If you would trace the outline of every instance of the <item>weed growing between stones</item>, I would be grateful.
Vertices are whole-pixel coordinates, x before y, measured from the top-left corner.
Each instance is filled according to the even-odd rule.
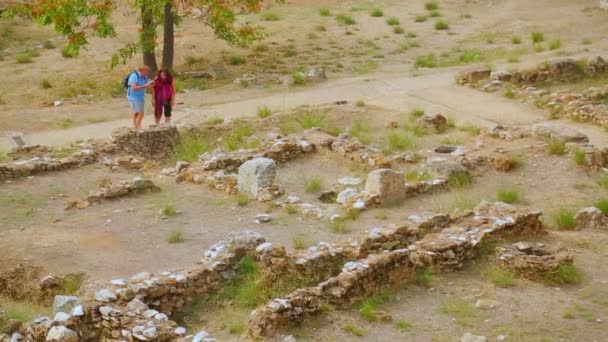
[[[356,307],[361,317],[366,320],[372,322],[386,320],[391,317],[383,312],[379,312],[378,309],[379,306],[391,300],[394,295],[393,291],[389,289],[386,289],[381,291],[375,295],[367,298],[355,304],[355,308]]]
[[[415,274],[414,279],[417,284],[424,287],[429,287],[431,284],[433,280],[433,272],[431,268],[429,267],[425,267],[427,268],[417,268]]]
[[[415,146],[414,138],[407,132],[397,130],[393,130],[387,137],[387,144],[389,149],[391,150],[406,151],[413,150]]]
[[[466,132],[470,135],[472,136],[476,136],[480,134],[481,130],[479,127],[479,126],[473,124],[467,123],[465,123],[459,127],[460,130]]]
[[[307,179],[305,179],[304,186],[306,192],[312,193],[316,193],[322,190],[323,184],[321,178],[317,176],[314,176]]]
[[[293,245],[294,249],[298,250],[302,250],[307,248],[310,246],[310,242],[306,236],[300,234],[293,238]]]
[[[181,230],[175,230],[171,232],[167,238],[167,242],[170,244],[174,244],[184,242],[183,233]]]
[[[515,285],[515,275],[510,271],[504,268],[491,266],[486,269],[482,272],[485,278],[492,282],[492,283],[498,287],[504,288],[511,287]]]
[[[17,301],[4,297],[0,297],[0,308],[2,308],[2,316],[0,316],[0,331],[4,331],[5,327],[4,324],[10,320],[17,320],[23,322],[27,322],[39,316],[45,314],[49,315],[53,312],[50,308],[41,306],[25,301]]]
[[[412,171],[405,173],[404,177],[407,182],[413,182],[428,181],[433,179],[434,177],[430,172],[426,171]]]
[[[347,221],[346,220],[341,218],[337,218],[332,221],[329,225],[330,230],[335,233],[342,234],[349,232],[349,229],[347,225]]]
[[[558,229],[568,230],[573,229],[576,227],[575,215],[574,211],[568,208],[559,208],[552,216],[553,222]]]
[[[470,327],[475,326],[476,322],[479,317],[478,313],[475,308],[473,304],[466,300],[461,298],[453,298],[443,301],[439,307],[439,312],[447,315],[455,319],[457,323],[461,325],[466,327]]]
[[[297,207],[291,204],[290,204],[286,206],[285,209],[287,213],[287,214],[292,215],[297,213]]]
[[[224,144],[224,148],[228,151],[233,151],[241,149],[249,149],[258,147],[260,143],[259,139],[252,138],[253,134],[253,126],[248,123],[244,123],[237,126],[225,139]]]
[[[521,194],[519,189],[515,187],[511,186],[507,187],[502,187],[497,190],[497,200],[503,202],[510,204],[518,203],[521,199]]]

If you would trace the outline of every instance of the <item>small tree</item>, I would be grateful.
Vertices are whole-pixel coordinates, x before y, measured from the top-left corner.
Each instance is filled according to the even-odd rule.
[[[237,14],[256,13],[260,11],[265,0],[185,0],[181,1],[165,0],[131,0],[130,6],[139,11],[138,20],[141,24],[140,41],[126,44],[112,56],[111,67],[124,63],[138,53],[143,52],[143,62],[154,70],[158,69],[155,55],[157,32],[156,28],[162,23],[164,36],[162,64],[170,68],[173,66],[174,52],[174,29],[181,21],[179,12],[197,7],[201,12],[199,20],[214,31],[216,37],[236,46],[246,45],[264,36],[263,28],[246,23],[238,23]],[[53,26],[55,31],[68,37],[67,51],[70,56],[76,56],[89,45],[88,37],[112,38],[116,36],[115,28],[110,19],[118,3],[112,0],[33,0],[33,2],[12,4],[2,16],[19,16],[31,18],[40,25]],[[279,4],[285,0],[273,0]]]

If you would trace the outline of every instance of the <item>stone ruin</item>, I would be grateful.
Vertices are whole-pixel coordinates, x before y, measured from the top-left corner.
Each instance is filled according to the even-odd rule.
[[[90,340],[113,341],[215,341],[205,330],[191,336],[170,318],[196,296],[204,296],[221,288],[226,281],[234,276],[237,265],[244,256],[251,256],[260,266],[262,271],[276,276],[300,274],[320,282],[317,286],[299,289],[283,298],[277,298],[252,312],[248,333],[253,338],[269,337],[288,322],[294,322],[321,311],[321,302],[344,307],[385,287],[411,279],[416,269],[433,265],[444,270],[458,269],[475,254],[475,249],[484,239],[509,236],[542,234],[544,230],[539,219],[541,213],[519,209],[503,203],[481,203],[475,210],[455,217],[447,215],[426,215],[386,228],[373,228],[360,241],[349,241],[341,244],[321,243],[302,251],[288,252],[285,247],[268,242],[256,232],[248,231],[230,235],[227,241],[217,243],[205,252],[199,265],[182,271],[164,272],[158,275],[142,272],[128,279],[113,279],[106,285],[86,294],[82,298],[67,296],[56,296],[54,307],[54,318],[41,317],[19,327],[13,334],[13,341],[71,341]],[[439,233],[429,233],[419,240],[419,234],[443,228]]]
[[[496,248],[495,255],[495,262],[501,267],[508,269],[525,278],[532,280],[539,280],[555,272],[564,265],[569,265],[573,263],[573,257],[572,253],[565,249],[556,249],[552,250],[540,243],[522,242],[518,242],[511,245]]]
[[[116,130],[112,133],[112,140],[119,150],[124,152],[152,158],[163,158],[168,156],[172,153],[174,146],[179,143],[181,137],[177,127],[170,125],[161,124],[152,126],[144,130],[137,130],[123,127]]]
[[[276,175],[276,164],[274,160],[262,157],[263,158],[254,158],[244,163],[239,167],[238,174],[238,192],[248,197],[262,202],[266,202],[272,200],[282,194],[280,187],[273,182]]]
[[[41,156],[36,156],[24,158],[23,152],[23,148],[14,151],[11,155],[16,156],[17,159],[4,163],[0,163],[0,181],[23,177],[41,173],[63,170],[93,163],[97,161],[98,157],[97,153],[92,149],[88,148],[84,148],[67,157],[55,158],[47,154],[50,150],[37,145],[24,148],[27,149],[35,150],[45,153]]]
[[[118,184],[114,184],[108,180],[103,180],[99,191],[93,191],[84,199],[77,199],[71,200],[66,204],[66,209],[78,208],[79,209],[84,209],[106,200],[110,200],[134,194],[151,191],[159,191],[160,189],[150,180],[139,177],[135,177],[131,180],[123,181]]]

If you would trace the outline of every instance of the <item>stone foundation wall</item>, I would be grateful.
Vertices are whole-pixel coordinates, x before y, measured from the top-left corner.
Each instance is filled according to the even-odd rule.
[[[10,179],[48,172],[68,169],[96,162],[98,158],[98,156],[96,152],[90,149],[83,149],[68,157],[62,158],[40,157],[34,157],[30,159],[14,161],[0,164],[0,181]]]
[[[112,133],[112,138],[113,142],[121,151],[144,156],[150,158],[163,158],[169,156],[172,152],[175,145],[179,143],[181,137],[179,132],[175,126],[167,125],[155,125],[143,130],[136,130],[124,127],[116,130]]]
[[[118,184],[113,184],[108,181],[101,185],[100,190],[92,192],[84,199],[77,199],[69,201],[66,206],[66,209],[76,208],[83,209],[100,202],[126,196],[133,194],[149,191],[159,191],[160,189],[150,180],[139,177],[135,177],[134,179],[127,181],[123,181]]]

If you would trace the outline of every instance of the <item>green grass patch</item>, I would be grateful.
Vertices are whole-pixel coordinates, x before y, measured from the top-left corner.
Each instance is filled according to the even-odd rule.
[[[314,177],[307,178],[304,183],[304,187],[306,192],[313,193],[321,192],[323,185],[321,178],[317,176],[312,176]]]
[[[344,25],[355,25],[356,23],[356,21],[352,16],[344,14],[340,14],[336,15],[336,20],[339,24]]]
[[[400,20],[396,17],[391,17],[386,20],[387,25],[392,26],[399,26],[400,24]]]
[[[183,232],[180,230],[173,230],[169,235],[167,238],[167,242],[170,244],[174,244],[183,242],[184,241]]]
[[[241,149],[246,149],[257,148],[259,145],[259,140],[252,138],[254,131],[253,126],[249,123],[242,123],[237,126],[225,137],[224,142],[224,148],[228,151],[233,151]]]
[[[423,68],[421,67],[430,68],[435,68],[439,66],[439,62],[435,54],[431,53],[429,54],[416,57],[415,62],[415,67],[418,68]]]
[[[241,207],[246,206],[249,204],[250,200],[248,196],[244,194],[238,194],[236,198],[236,204]]]
[[[309,239],[305,236],[300,234],[293,238],[293,245],[294,249],[298,250],[302,250],[307,248],[311,245]]]
[[[599,177],[598,181],[598,185],[599,185],[603,188],[608,189],[608,176],[607,174],[603,174]]]
[[[578,269],[575,265],[571,264],[561,264],[556,271],[549,273],[545,275],[545,281],[554,284],[565,284],[572,285],[579,284],[584,280],[584,275],[582,271]]]
[[[429,267],[425,267],[427,268],[418,268],[416,269],[414,279],[417,284],[421,286],[428,287],[430,286],[433,281],[433,272],[431,268]]]
[[[372,322],[380,320],[377,314],[378,307],[385,303],[390,301],[393,297],[393,293],[390,289],[385,289],[380,291],[376,294],[365,299],[359,302],[355,305],[360,315],[363,319]]]
[[[396,320],[394,324],[396,328],[402,332],[407,332],[411,330],[413,326],[410,322],[403,320]]]
[[[456,171],[451,174],[448,178],[448,186],[453,189],[463,188],[468,186],[472,184],[473,178],[470,172],[468,171]]]
[[[585,151],[579,149],[573,152],[573,159],[576,165],[582,166],[585,165],[586,158],[586,154]]]
[[[387,141],[388,147],[392,150],[405,151],[409,151],[414,149],[415,145],[415,141],[413,137],[407,132],[400,130],[393,130],[388,134]]]
[[[461,54],[459,57],[459,61],[464,64],[469,64],[478,62],[481,58],[480,52],[478,50],[474,49],[465,49]]]
[[[454,298],[443,301],[438,309],[441,313],[445,314],[455,319],[457,323],[462,326],[469,327],[475,326],[478,318],[478,313],[475,308],[473,304],[466,300],[461,298]]]
[[[177,211],[175,207],[172,203],[166,203],[161,207],[160,212],[159,210],[161,216],[168,217],[172,217],[176,215],[177,215]]]
[[[515,285],[515,275],[510,271],[506,269],[499,267],[490,267],[482,272],[484,277],[490,281],[498,287],[505,288],[511,287]]]
[[[331,10],[329,8],[325,7],[321,7],[320,9],[319,7],[319,15],[322,16],[331,16]]]
[[[272,114],[272,110],[267,106],[263,105],[262,106],[258,106],[257,109],[256,113],[259,118],[265,118],[271,115]]]
[[[281,18],[278,12],[270,10],[268,11],[266,11],[260,14],[261,19],[265,21],[279,21]]]
[[[545,37],[543,33],[538,31],[535,31],[531,33],[531,39],[533,43],[539,43],[544,41],[545,39]]]
[[[562,47],[562,43],[561,40],[557,39],[551,41],[548,46],[549,50],[556,50],[561,48]]]
[[[44,197],[40,195],[34,195],[26,193],[4,193],[0,198],[0,218],[0,226],[6,225],[8,227],[16,227],[16,225],[29,221],[35,217],[39,209],[44,205],[46,201]]]
[[[228,64],[233,65],[241,65],[246,63],[246,61],[245,57],[238,55],[232,55],[228,57]]]
[[[396,34],[401,34],[405,33],[405,31],[402,27],[398,26],[397,26],[393,28],[393,32]]]
[[[296,206],[291,204],[288,204],[285,208],[286,213],[290,215],[296,214],[298,211]]]
[[[371,127],[364,121],[355,121],[349,130],[349,134],[368,146],[372,142],[373,134]]]
[[[436,30],[448,30],[450,27],[448,23],[444,20],[437,20],[434,26]]]
[[[435,1],[427,1],[424,6],[426,10],[431,11],[440,9],[439,8],[439,6],[437,2]]]
[[[552,215],[552,219],[554,224],[558,229],[569,230],[574,229],[576,226],[575,214],[574,211],[568,208],[560,208]]]
[[[564,141],[558,140],[550,140],[547,147],[547,152],[552,155],[564,155],[566,152],[566,145]]]
[[[41,315],[51,316],[52,312],[51,308],[42,306],[25,301],[18,301],[5,297],[0,297],[0,308],[2,308],[3,316],[0,320],[0,329],[3,329],[3,319],[9,320],[12,319],[24,322],[28,322]]]
[[[329,225],[330,230],[335,233],[343,234],[349,232],[349,228],[345,219],[341,218],[337,218],[332,221]]]
[[[199,159],[200,155],[211,150],[211,147],[205,138],[201,136],[195,135],[183,135],[179,143],[174,146],[173,151],[173,161],[180,161],[193,162]]]
[[[481,130],[479,126],[469,123],[465,123],[459,127],[460,130],[467,133],[472,136],[476,136],[480,134]]]
[[[384,13],[382,9],[376,8],[370,12],[370,15],[373,17],[383,17],[384,15]]]
[[[419,15],[415,17],[415,22],[418,23],[424,22],[429,18],[425,15]]]
[[[595,202],[593,206],[601,210],[604,214],[604,215],[608,215],[608,198],[602,198]]]
[[[522,40],[521,41],[521,37],[517,36],[513,36],[511,39],[511,43],[515,45],[517,45],[521,44]]]
[[[343,327],[343,330],[348,333],[358,337],[362,337],[366,335],[369,332],[365,329],[360,327],[358,327],[352,324],[348,324]]]
[[[69,118],[65,118],[63,119],[59,119],[55,121],[55,125],[59,128],[63,129],[67,129],[73,127],[75,123],[74,120],[73,120]]]
[[[509,204],[513,204],[519,202],[521,199],[521,194],[519,189],[515,187],[509,186],[511,187],[502,187],[497,190],[497,194],[496,196],[498,201],[504,202]]]

